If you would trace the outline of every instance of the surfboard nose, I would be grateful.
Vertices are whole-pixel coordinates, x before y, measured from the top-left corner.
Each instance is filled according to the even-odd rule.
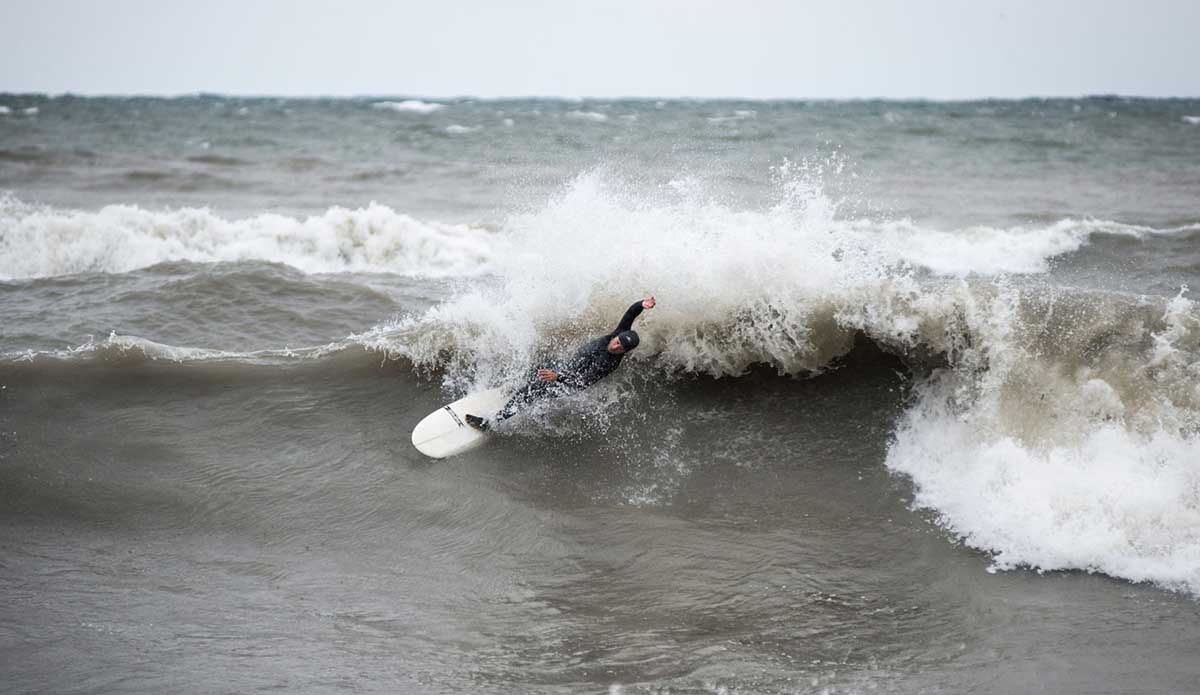
[[[469,395],[439,408],[422,419],[413,429],[411,439],[414,447],[422,453],[433,458],[447,458],[478,447],[486,440],[488,434],[467,424],[466,417],[468,413],[494,413],[502,407],[509,397],[506,389],[497,388]]]

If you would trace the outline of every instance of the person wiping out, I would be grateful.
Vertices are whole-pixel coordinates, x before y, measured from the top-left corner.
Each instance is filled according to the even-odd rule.
[[[558,396],[588,387],[612,373],[620,364],[626,354],[638,346],[640,339],[632,327],[634,321],[644,309],[652,309],[656,303],[655,297],[651,296],[630,306],[617,326],[612,332],[594,339],[581,346],[563,366],[557,369],[539,368],[534,372],[526,385],[517,390],[506,404],[489,419],[475,414],[467,414],[465,418],[468,424],[481,431],[487,431],[492,425],[515,415],[521,408],[541,399]]]

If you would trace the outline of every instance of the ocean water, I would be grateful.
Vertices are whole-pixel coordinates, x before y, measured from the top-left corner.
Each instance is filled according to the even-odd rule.
[[[1200,101],[1109,98],[970,102],[815,102],[149,98],[0,95],[0,681],[6,693],[404,692],[409,693],[1184,693],[1200,689],[1200,310],[1188,288],[1200,286]],[[606,382],[507,421],[485,447],[449,461],[427,460],[410,446],[411,427],[440,404],[478,388],[518,384],[529,367],[610,329],[630,302],[653,293],[659,305],[637,320],[643,343]]]

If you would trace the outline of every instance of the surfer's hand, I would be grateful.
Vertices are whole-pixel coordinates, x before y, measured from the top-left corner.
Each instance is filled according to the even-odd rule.
[[[546,369],[538,369],[537,374],[538,378],[542,381],[554,381],[558,379],[558,374],[552,370]]]
[[[650,296],[642,302],[643,309],[652,309],[656,304],[656,300],[654,296]]]

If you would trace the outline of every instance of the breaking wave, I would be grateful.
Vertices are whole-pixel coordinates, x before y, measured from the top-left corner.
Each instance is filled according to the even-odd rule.
[[[283,260],[303,268],[389,267],[452,252],[443,267],[491,274],[426,312],[390,321],[331,345],[292,351],[208,354],[115,335],[82,351],[87,358],[140,354],[151,360],[275,362],[368,357],[440,373],[452,392],[512,382],[544,349],[563,350],[610,328],[631,300],[654,293],[660,305],[638,321],[643,344],[630,360],[661,376],[736,378],[756,365],[771,365],[782,375],[810,376],[838,368],[857,342],[866,338],[910,367],[914,382],[911,399],[896,428],[884,464],[913,481],[914,503],[957,539],[992,556],[995,569],[1083,570],[1200,594],[1200,310],[1183,290],[1173,299],[1010,282],[1009,273],[1043,273],[1053,258],[1075,251],[1097,233],[1139,238],[1175,232],[1107,222],[1066,220],[1040,227],[929,232],[907,222],[845,221],[817,183],[784,171],[776,203],[766,210],[737,210],[671,185],[651,192],[592,174],[580,177],[545,207],[507,220],[498,243],[470,228],[423,225],[376,205],[364,211],[335,210],[305,223],[269,215],[231,224],[198,210],[156,214],[118,206],[94,214],[30,212],[19,217],[16,228],[47,231],[63,249],[78,249],[106,219],[143,221],[117,228],[140,238],[163,236],[149,220],[173,219],[168,239],[197,235],[212,253],[247,236],[274,255],[285,246],[262,230],[282,228],[309,243]],[[429,255],[371,251],[368,240],[350,244],[351,260],[312,236],[355,237],[382,228],[399,249],[411,223],[437,241]],[[41,260],[39,268],[128,267],[92,250],[73,262]],[[8,246],[0,266],[10,275],[19,260]],[[238,229],[218,245],[213,229]]]
[[[0,200],[0,279],[36,278],[90,272],[120,273],[170,261],[223,262],[252,260],[283,263],[308,273],[381,272],[433,278],[476,275],[488,271],[495,241],[491,233],[473,226],[421,221],[377,204],[358,209],[334,207],[323,214],[302,219],[268,213],[232,221],[204,209],[186,208],[159,213],[128,205],[109,205],[96,212],[60,210],[26,205],[10,197]]]
[[[607,328],[634,297],[655,293],[660,305],[639,321],[643,347],[631,358],[667,373],[737,377],[755,365],[770,365],[783,375],[813,375],[835,368],[862,336],[911,365],[916,382],[908,409],[897,426],[885,465],[913,480],[916,502],[958,539],[993,556],[995,567],[1093,571],[1198,593],[1200,584],[1200,311],[1183,291],[1173,299],[1009,283],[1003,272],[1040,272],[1051,257],[1077,249],[1096,233],[1140,237],[1172,231],[1101,222],[1063,221],[1042,229],[974,230],[975,244],[947,235],[935,244],[909,223],[872,226],[837,221],[837,204],[801,178],[783,187],[777,206],[762,212],[736,211],[711,202],[631,194],[594,177],[582,177],[545,209],[511,220],[508,243],[494,261],[501,284],[470,291],[419,316],[378,327],[354,338],[360,345],[445,371],[450,387],[462,390],[512,379],[546,343],[564,348]]]
[[[1196,224],[1164,229],[1100,220],[1063,219],[1048,225],[1001,228],[982,226],[945,230],[925,227],[908,220],[843,219],[832,215],[833,203],[816,193],[801,210],[787,201],[768,211],[748,211],[682,196],[653,205],[612,200],[598,176],[581,177],[559,202],[539,214],[508,219],[498,235],[477,226],[419,220],[376,203],[360,209],[336,208],[303,219],[277,214],[263,214],[243,219],[225,219],[204,208],[153,211],[130,205],[109,205],[95,212],[64,210],[27,205],[10,196],[0,198],[0,281],[94,272],[121,273],[175,260],[203,263],[250,261],[280,262],[307,273],[376,272],[429,278],[462,277],[514,271],[514,262],[552,274],[568,266],[588,277],[596,277],[591,263],[610,253],[617,244],[642,247],[638,263],[650,257],[675,262],[681,254],[725,254],[735,244],[770,255],[762,259],[734,254],[727,269],[754,270],[755,265],[821,248],[830,253],[865,254],[892,268],[909,267],[937,275],[955,277],[1045,273],[1057,259],[1078,251],[1097,236],[1133,239],[1200,231]],[[555,256],[547,263],[535,258],[540,249],[553,249]]]

